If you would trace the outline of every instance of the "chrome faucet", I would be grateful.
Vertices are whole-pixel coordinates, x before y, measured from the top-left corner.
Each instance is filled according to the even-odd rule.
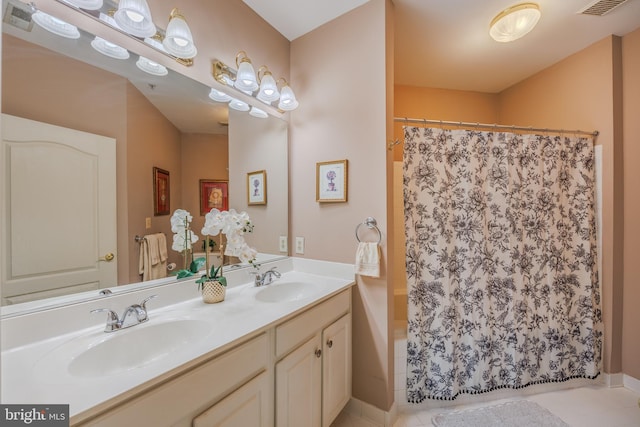
[[[92,310],[91,313],[107,312],[107,321],[104,332],[111,332],[123,329],[146,322],[148,319],[146,304],[148,301],[157,297],[157,295],[153,295],[143,300],[140,304],[134,304],[126,308],[121,318],[119,318],[116,312],[110,309],[102,308]]]
[[[250,274],[255,274],[255,281],[254,279],[255,286],[259,286],[268,285],[274,281],[274,277],[279,278],[281,277],[281,273],[274,270],[278,267],[274,267],[262,274],[258,272],[253,272]]]

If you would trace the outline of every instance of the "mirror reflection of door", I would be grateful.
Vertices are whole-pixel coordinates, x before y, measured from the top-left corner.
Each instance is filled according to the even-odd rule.
[[[2,114],[2,148],[5,154],[3,167],[6,192],[5,212],[3,212],[3,294],[3,305],[101,288],[117,284],[116,228],[115,139]]]

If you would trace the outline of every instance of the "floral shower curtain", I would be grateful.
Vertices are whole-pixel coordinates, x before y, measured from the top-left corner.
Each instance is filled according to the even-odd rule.
[[[407,246],[408,314],[407,399],[416,404],[427,398],[452,400],[462,393],[480,393],[502,388],[519,388],[536,383],[565,381],[574,378],[594,378],[600,374],[602,331],[596,252],[595,185],[593,144],[591,138],[405,127],[404,160],[404,197]]]

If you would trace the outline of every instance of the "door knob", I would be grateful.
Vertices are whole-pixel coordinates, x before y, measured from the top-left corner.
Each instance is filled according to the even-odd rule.
[[[319,358],[322,356],[322,351],[320,349],[316,349],[315,351],[315,355],[318,359]]]
[[[99,261],[104,261],[108,262],[112,261],[115,257],[116,256],[112,253],[108,253],[103,257],[99,258]]]
[[[332,348],[333,344],[333,342],[330,338],[327,342],[327,346],[330,348]]]

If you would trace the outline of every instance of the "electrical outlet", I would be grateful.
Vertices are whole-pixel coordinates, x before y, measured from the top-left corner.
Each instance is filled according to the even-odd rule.
[[[285,252],[285,254],[288,250],[287,245],[287,236],[280,236],[279,239],[279,251],[281,252]]]
[[[296,237],[296,241],[295,250],[296,254],[304,254],[304,237]]]
[[[148,217],[145,219],[145,223],[146,229],[150,229],[151,227],[151,219],[152,218]]]

